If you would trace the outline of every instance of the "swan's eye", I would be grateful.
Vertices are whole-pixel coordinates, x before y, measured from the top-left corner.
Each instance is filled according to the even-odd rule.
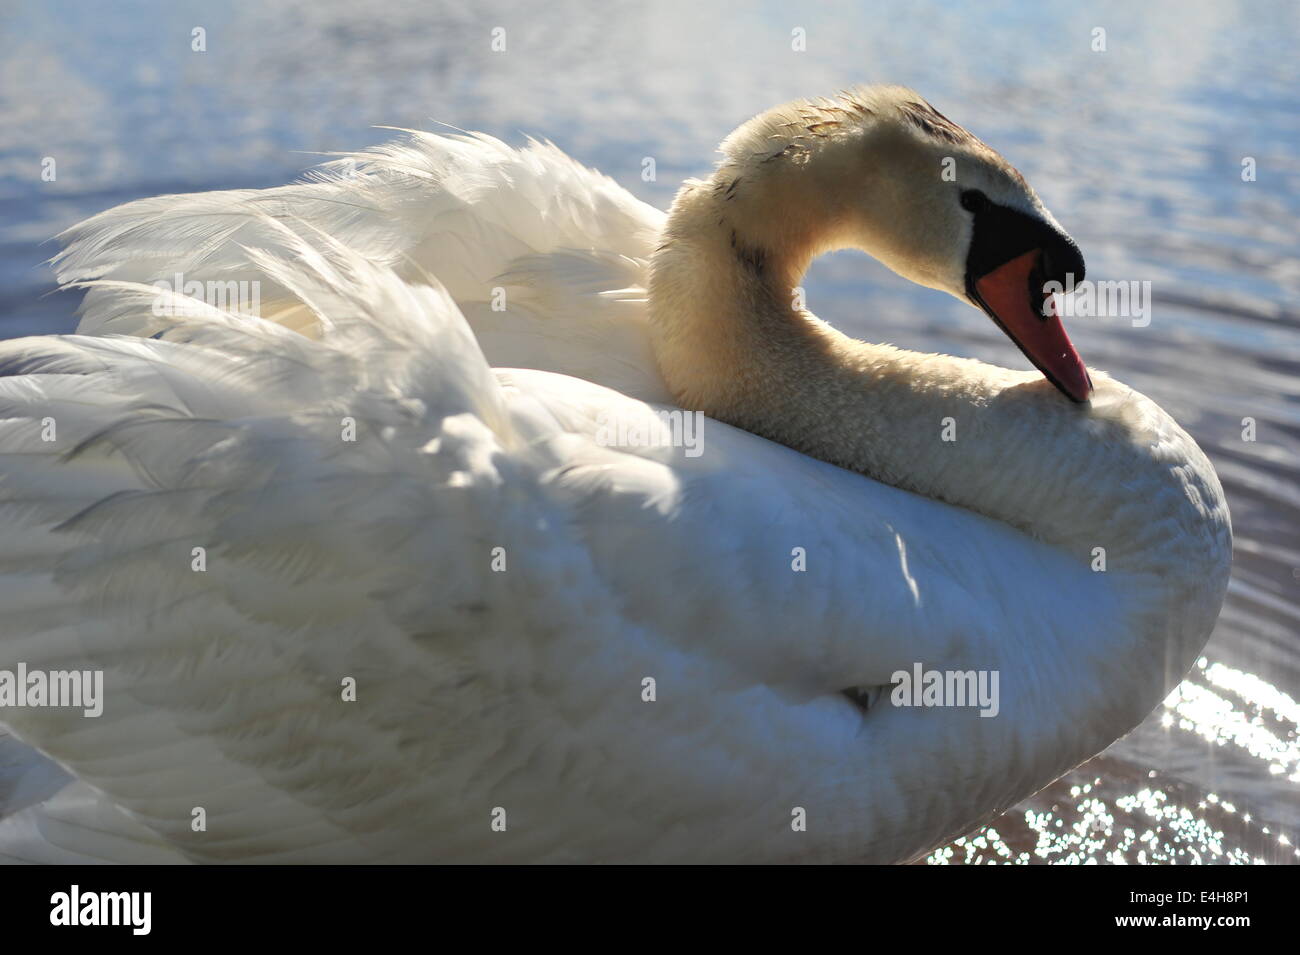
[[[961,195],[960,200],[962,207],[969,211],[976,213],[983,211],[991,204],[985,194],[978,190],[964,190]]]

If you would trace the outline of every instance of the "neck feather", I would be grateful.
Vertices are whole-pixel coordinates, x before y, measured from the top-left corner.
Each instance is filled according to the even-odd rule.
[[[951,356],[918,353],[849,339],[795,304],[794,290],[812,256],[834,242],[807,232],[787,249],[750,241],[735,229],[720,189],[714,183],[692,183],[679,194],[651,271],[651,322],[659,368],[678,403],[818,458],[921,495],[972,510],[1012,526],[1092,565],[1103,552],[1106,571],[1146,581],[1160,591],[1147,602],[1166,617],[1159,630],[1179,630],[1186,616],[1202,616],[1184,637],[1199,650],[1219,605],[1228,565],[1230,530],[1218,478],[1198,447],[1157,405],[1099,373],[1094,401],[1084,407],[1069,402],[1035,372],[1018,372]]]

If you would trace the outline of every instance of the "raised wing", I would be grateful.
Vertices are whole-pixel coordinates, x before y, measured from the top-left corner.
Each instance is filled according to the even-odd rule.
[[[52,262],[62,282],[112,279],[177,286],[196,281],[226,294],[225,283],[259,283],[229,290],[256,300],[259,315],[311,335],[316,318],[291,291],[260,268],[248,250],[259,249],[285,255],[293,242],[320,248],[325,235],[414,284],[434,275],[469,319],[492,366],[539,368],[586,378],[648,400],[668,400],[656,370],[645,326],[646,265],[664,221],[663,213],[637,200],[613,181],[577,163],[551,144],[533,141],[519,151],[483,134],[445,136],[408,131],[406,138],[328,163],[303,182],[277,188],[163,196],[133,201],[90,218],[59,236],[66,248]],[[113,311],[110,291],[92,288],[84,305],[80,333],[150,335],[161,326],[150,313]]]

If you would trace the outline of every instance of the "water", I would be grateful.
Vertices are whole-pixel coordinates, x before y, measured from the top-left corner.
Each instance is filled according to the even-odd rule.
[[[382,9],[349,1],[94,4],[55,1],[0,4],[0,335],[71,331],[75,298],[50,292],[48,237],[89,214],[129,199],[163,192],[280,184],[316,160],[312,153],[357,148],[386,137],[371,124],[426,127],[436,120],[521,141],[524,132],[549,138],[652,203],[666,205],[682,177],[707,173],[717,141],[745,117],[783,100],[875,80],[908,84],[1012,159],[1079,243],[1092,278],[1152,282],[1152,321],[1142,328],[1125,319],[1074,319],[1068,326],[1083,357],[1151,396],[1188,428],[1212,458],[1228,491],[1236,534],[1235,569],[1225,609],[1200,667],[1136,732],[993,823],[993,831],[958,843],[930,861],[1295,862],[1300,831],[1300,453],[1300,277],[1295,224],[1300,214],[1299,6],[1288,3],[1107,3],[1046,9],[1036,0],[1009,1],[978,12],[925,1],[801,11],[799,5],[710,3],[548,4],[389,2]],[[1024,367],[1021,357],[989,322],[953,299],[909,285],[862,256],[844,253],[818,261],[806,281],[810,308],[854,335]],[[57,161],[56,182],[39,178],[44,156]],[[191,50],[193,28],[205,29],[207,52]],[[505,29],[506,52],[489,48],[494,27]],[[1256,182],[1242,181],[1243,158],[1255,159]],[[656,181],[640,178],[646,156],[656,159]],[[796,28],[806,31],[806,51],[790,48]],[[1094,51],[1095,28],[1105,29],[1106,51]],[[1243,440],[1244,419],[1254,419],[1255,441]]]

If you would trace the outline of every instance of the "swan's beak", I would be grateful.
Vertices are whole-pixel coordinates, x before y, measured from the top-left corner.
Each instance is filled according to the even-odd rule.
[[[978,304],[1013,341],[1038,369],[1063,393],[1075,402],[1087,402],[1094,387],[1086,368],[1067,335],[1057,314],[1054,297],[1043,292],[1040,250],[1035,249],[1017,256],[973,282],[973,296]]]

